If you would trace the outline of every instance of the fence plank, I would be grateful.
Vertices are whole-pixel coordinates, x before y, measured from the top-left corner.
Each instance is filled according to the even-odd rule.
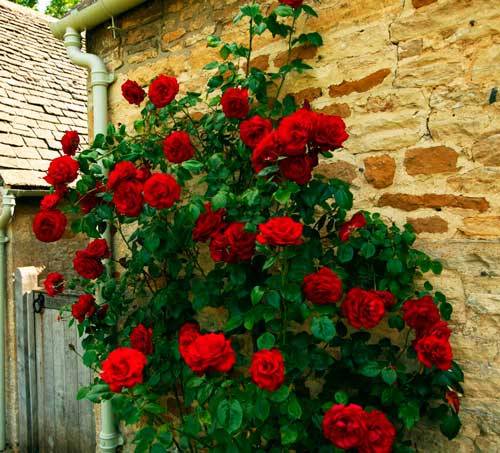
[[[65,359],[65,343],[60,339],[64,339],[65,329],[64,323],[56,321],[52,323],[54,336],[53,348],[54,358],[54,376],[55,398],[54,407],[55,413],[55,417],[54,421],[58,427],[56,434],[57,434],[56,443],[58,452],[64,453],[68,453],[68,441],[65,427],[68,423],[72,423],[68,417],[65,401],[66,390],[65,387],[67,369],[71,367],[71,363],[67,363]],[[47,310],[47,314],[52,318],[54,310]]]

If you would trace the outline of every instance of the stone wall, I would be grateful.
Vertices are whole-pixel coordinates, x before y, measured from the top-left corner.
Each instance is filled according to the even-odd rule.
[[[17,452],[18,432],[17,374],[16,337],[16,325],[13,280],[15,269],[19,267],[34,266],[41,269],[39,282],[42,286],[44,277],[50,272],[59,272],[69,278],[74,276],[71,263],[76,250],[86,247],[87,240],[82,237],[76,237],[67,229],[62,239],[56,243],[46,244],[37,240],[32,230],[33,217],[39,209],[40,198],[18,198],[12,222],[9,227],[9,241],[7,245],[7,284],[8,298],[6,312],[6,399],[7,443]]]
[[[301,30],[320,31],[326,44],[318,50],[305,48],[298,52],[315,70],[288,83],[287,91],[294,93],[299,101],[308,99],[315,109],[344,116],[351,135],[344,150],[319,168],[322,173],[348,180],[355,191],[357,207],[381,212],[388,219],[412,223],[419,235],[419,247],[444,261],[446,271],[434,281],[448,295],[455,308],[452,342],[457,360],[463,365],[466,375],[466,396],[463,400],[463,431],[458,439],[450,443],[437,433],[425,431],[418,434],[420,451],[492,452],[500,450],[500,364],[498,334],[500,315],[500,101],[490,103],[491,91],[499,84],[500,38],[500,13],[497,0],[323,0],[317,7],[321,17],[300,22]],[[146,86],[158,73],[176,75],[183,91],[200,89],[208,78],[201,68],[215,57],[216,52],[206,47],[206,35],[217,33],[227,40],[244,40],[243,32],[232,25],[231,20],[242,0],[156,0],[148,2],[118,19],[119,32],[115,36],[104,26],[88,34],[89,51],[100,54],[118,77],[110,92],[112,121],[130,124],[138,112],[121,99],[120,86],[128,77]],[[254,65],[274,69],[284,60],[283,42],[266,37],[257,39]]]

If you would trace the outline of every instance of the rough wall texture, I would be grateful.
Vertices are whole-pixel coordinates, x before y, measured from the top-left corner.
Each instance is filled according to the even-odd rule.
[[[7,245],[7,278],[8,298],[6,310],[6,396],[7,418],[7,443],[16,450],[16,446],[18,439],[17,427],[18,413],[16,377],[17,358],[16,353],[15,307],[13,289],[13,278],[15,269],[19,267],[32,266],[39,267],[41,271],[39,281],[41,285],[48,271],[59,272],[70,278],[73,276],[71,263],[76,250],[84,248],[87,242],[83,237],[78,237],[67,231],[62,239],[56,244],[45,244],[37,240],[32,231],[33,218],[39,208],[39,198],[18,198],[13,220],[9,228],[9,241]]]
[[[500,13],[497,0],[323,0],[317,7],[321,17],[299,24],[305,30],[320,30],[326,45],[318,50],[304,49],[302,56],[316,68],[302,78],[289,82],[287,87],[299,100],[308,99],[316,109],[344,116],[351,135],[344,150],[319,171],[349,181],[356,192],[357,207],[380,211],[385,216],[400,223],[411,222],[419,234],[419,246],[432,255],[443,259],[446,270],[435,282],[448,295],[455,308],[453,344],[456,356],[466,372],[466,397],[463,401],[463,430],[458,440],[448,443],[437,433],[425,431],[418,434],[420,451],[494,452],[500,450],[500,361],[498,335],[500,323],[500,102],[489,103],[490,93],[499,84],[500,38]],[[118,77],[110,92],[111,115],[114,122],[130,123],[136,113],[120,97],[120,84],[129,77],[145,85],[159,72],[177,76],[184,91],[200,89],[207,78],[201,68],[215,57],[215,51],[206,48],[206,35],[220,32],[226,40],[244,40],[243,32],[232,26],[231,19],[242,0],[154,0],[119,18],[120,32],[114,37],[106,27],[95,30],[89,36],[89,50],[102,55]],[[257,42],[254,64],[274,69],[283,58],[284,44],[269,38],[260,38]]]

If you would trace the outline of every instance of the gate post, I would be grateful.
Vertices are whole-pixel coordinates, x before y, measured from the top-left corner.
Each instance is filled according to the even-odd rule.
[[[36,390],[36,365],[34,317],[32,307],[33,300],[32,291],[38,288],[38,276],[42,269],[34,267],[16,268],[15,274],[14,297],[16,316],[17,371],[18,381],[18,393],[19,443],[20,451],[33,451],[33,447],[37,438],[36,406],[37,402],[37,395],[32,395]]]

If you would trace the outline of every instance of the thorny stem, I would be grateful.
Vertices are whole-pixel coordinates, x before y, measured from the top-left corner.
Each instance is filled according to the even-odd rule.
[[[254,33],[253,32],[253,18],[250,18],[249,38],[249,46],[247,58],[246,73],[246,77],[248,77],[250,69],[250,63],[252,50]]]
[[[290,61],[292,50],[292,39],[295,31],[295,27],[297,18],[294,14],[294,16],[290,33],[288,41],[288,48],[287,61],[286,65],[287,65],[291,62]],[[289,72],[285,72],[282,77],[281,80],[279,87],[276,94],[276,101],[278,100],[280,93],[282,89],[288,73]]]

